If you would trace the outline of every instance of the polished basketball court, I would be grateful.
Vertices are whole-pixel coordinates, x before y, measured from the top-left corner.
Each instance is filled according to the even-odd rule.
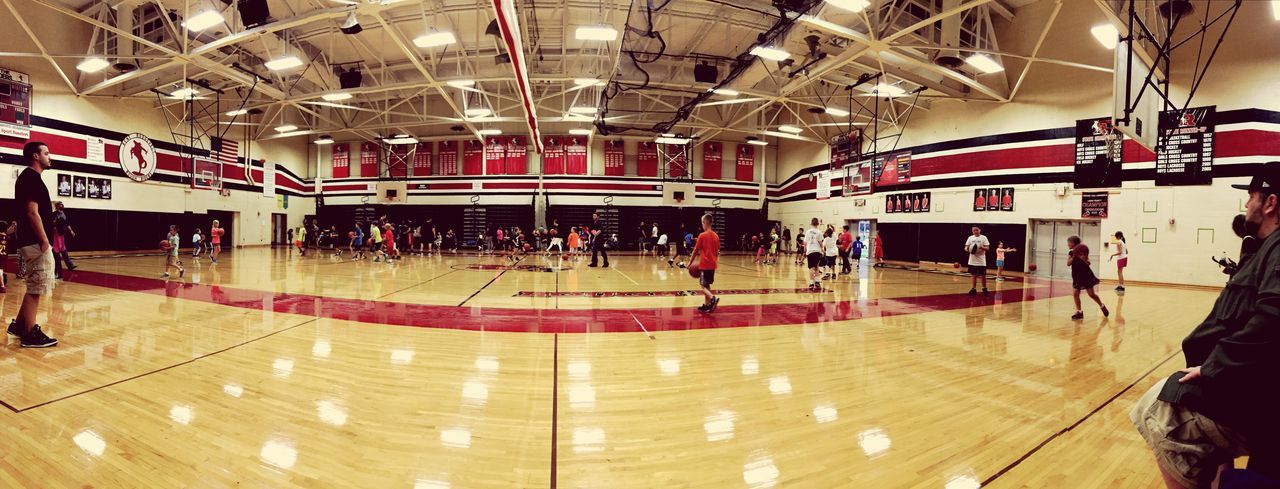
[[[1157,487],[1158,476],[1126,413],[1145,386],[1180,364],[1179,342],[1216,297],[1212,290],[1133,285],[1126,296],[1102,293],[1113,315],[1073,321],[1069,282],[1016,278],[993,284],[992,296],[969,298],[967,277],[952,273],[871,267],[830,282],[822,293],[803,290],[804,271],[785,257],[775,266],[756,265],[745,255],[724,256],[716,285],[724,299],[714,315],[699,314],[694,279],[653,256],[617,255],[608,270],[538,255],[507,267],[505,258],[467,254],[408,258],[392,264],[244,248],[214,264],[189,259],[186,278],[162,282],[158,255],[84,259],[46,304],[47,328],[62,341],[57,349],[12,351],[0,365],[0,432],[6,440],[0,486],[158,487],[946,487]],[[6,317],[16,310],[23,286],[14,279],[3,306]]]

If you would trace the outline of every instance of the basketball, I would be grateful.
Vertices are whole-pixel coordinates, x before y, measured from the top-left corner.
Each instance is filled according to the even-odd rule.
[[[1033,263],[1028,265],[1028,270],[1031,271],[1036,271],[1037,269],[1037,265]]]
[[[569,258],[568,254],[565,254],[561,255],[561,260],[568,260]]]
[[[172,247],[171,243],[167,240],[161,240],[159,246],[160,250],[166,251],[170,250]]]
[[[686,267],[691,277],[696,278],[700,278],[701,274],[701,271],[697,263],[691,263]]]
[[[958,262],[954,262],[956,263],[953,263],[954,268],[958,269],[961,268],[961,264]]]
[[[978,254],[979,250],[979,245],[977,244],[973,244],[970,249],[970,253],[975,255]]]
[[[348,238],[355,238],[356,234],[353,231],[348,233]]]

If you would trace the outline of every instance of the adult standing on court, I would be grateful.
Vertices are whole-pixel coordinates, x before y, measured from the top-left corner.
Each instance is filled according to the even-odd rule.
[[[221,249],[221,239],[225,232],[218,220],[213,220],[211,225],[210,238],[211,243],[210,248],[212,261],[213,265],[218,263],[218,259]]]
[[[783,250],[785,252],[791,252],[791,245],[792,235],[789,225],[783,228],[781,236],[782,240]]]
[[[837,241],[842,265],[841,274],[847,274],[851,273],[852,268],[849,255],[853,239],[848,225],[844,225]]]
[[[23,159],[29,166],[21,172],[15,183],[15,199],[18,225],[13,245],[25,266],[26,273],[25,277],[26,289],[17,317],[9,324],[8,333],[20,337],[22,348],[40,348],[56,346],[57,340],[46,335],[35,321],[41,296],[51,292],[55,282],[51,272],[55,265],[49,238],[52,234],[53,210],[47,188],[41,179],[41,172],[53,166],[47,145],[39,142],[27,142],[23,149]]]
[[[640,254],[644,254],[646,250],[647,236],[647,230],[644,222],[642,220],[638,226],[638,250]]]
[[[1268,162],[1258,171],[1248,185],[1232,185],[1248,192],[1243,234],[1261,242],[1256,254],[1242,260],[1237,271],[1221,291],[1209,315],[1181,342],[1186,367],[1157,383],[1136,403],[1129,417],[1153,452],[1167,487],[1210,487],[1222,468],[1229,468],[1236,456],[1250,455],[1249,469],[1262,469],[1275,478],[1275,456],[1280,435],[1280,421],[1271,392],[1280,373],[1280,258],[1280,162]]]
[[[698,237],[694,245],[690,263],[695,257],[698,261],[699,275],[699,282],[705,298],[704,304],[697,309],[702,312],[707,313],[714,312],[719,301],[710,288],[714,282],[717,267],[720,244],[719,236],[712,228],[712,215],[704,214],[701,219],[703,231]]]
[[[1119,293],[1125,292],[1124,281],[1124,270],[1127,266],[1128,258],[1128,252],[1127,243],[1122,231],[1117,231],[1114,235],[1116,239],[1116,252],[1111,255],[1109,259],[1116,259],[1118,284],[1115,290]]]
[[[976,287],[980,277],[983,289],[982,292],[985,296],[989,294],[987,286],[986,270],[987,260],[986,255],[990,247],[989,241],[987,237],[981,234],[981,229],[974,225],[971,229],[971,236],[966,240],[965,249],[968,254],[968,270],[971,275],[971,290],[967,293],[970,295],[977,295]]]
[[[819,270],[824,260],[822,250],[822,233],[819,228],[819,219],[815,217],[811,219],[811,226],[805,233],[803,242],[806,254],[807,263],[810,273],[810,277],[808,287],[815,290],[820,289]]]
[[[589,231],[591,236],[592,257],[588,267],[597,267],[597,254],[603,255],[603,268],[609,268],[609,259],[605,245],[607,238],[603,234],[603,225],[597,213],[593,213],[591,227]]]

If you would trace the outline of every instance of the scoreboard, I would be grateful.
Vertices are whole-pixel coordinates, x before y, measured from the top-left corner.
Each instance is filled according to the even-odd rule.
[[[1156,166],[1155,185],[1200,185],[1212,183],[1216,106],[1160,111],[1158,138],[1156,149]]]
[[[0,68],[0,136],[26,139],[30,137],[32,87],[29,82],[27,75]]]

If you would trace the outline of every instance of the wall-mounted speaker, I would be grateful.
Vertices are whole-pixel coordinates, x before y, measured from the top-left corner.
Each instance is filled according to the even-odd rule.
[[[696,82],[701,83],[707,83],[714,84],[718,82],[718,69],[714,66],[705,63],[694,66],[694,77]]]
[[[269,17],[269,9],[266,0],[239,0],[237,5],[242,21],[246,28],[253,28],[265,24]]]

